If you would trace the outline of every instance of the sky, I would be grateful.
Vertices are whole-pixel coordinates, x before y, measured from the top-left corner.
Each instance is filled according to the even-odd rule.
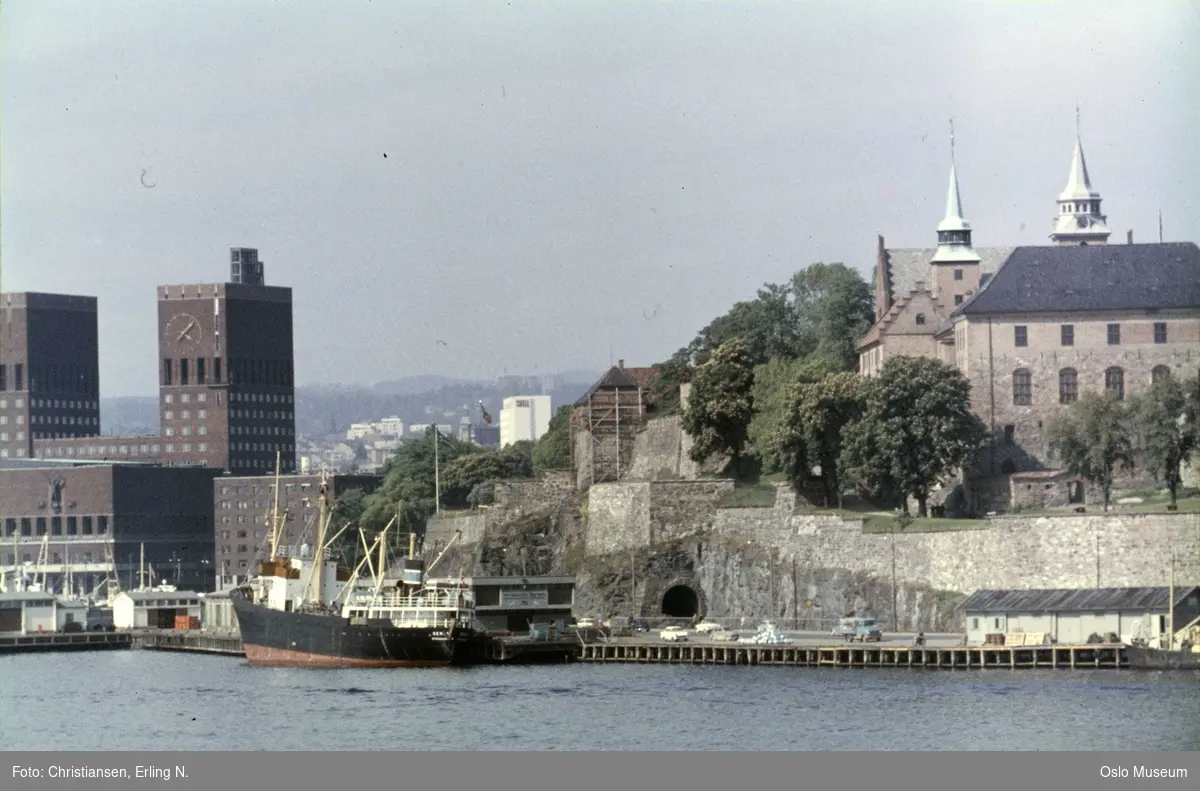
[[[1046,244],[1074,145],[1077,102],[1088,167],[1116,241],[1156,241],[1160,207],[1166,241],[1200,241],[1200,82],[1200,4],[1185,2],[552,2],[209,2],[5,0],[0,9],[0,289],[98,296],[103,395],[152,395],[156,390],[156,285],[227,280],[230,246],[258,247],[269,283],[294,289],[296,382],[358,384],[423,374],[478,378],[658,363],[734,303],[816,261],[841,261],[871,278],[878,233],[893,247],[933,247],[945,203],[951,117],[964,210],[977,246]]]

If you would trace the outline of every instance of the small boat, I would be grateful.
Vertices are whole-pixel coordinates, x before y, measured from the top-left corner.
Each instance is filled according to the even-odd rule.
[[[1193,650],[1169,650],[1133,645],[1126,645],[1125,652],[1131,668],[1140,669],[1184,670],[1189,669],[1200,670],[1200,652]]]

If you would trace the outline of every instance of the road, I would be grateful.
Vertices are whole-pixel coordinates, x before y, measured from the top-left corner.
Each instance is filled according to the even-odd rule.
[[[783,634],[792,639],[791,645],[810,647],[826,647],[844,644],[844,640],[832,636],[827,632],[799,631],[781,630]],[[951,647],[962,643],[962,634],[926,634],[926,647]],[[905,646],[910,645],[915,635],[911,633],[885,633],[880,644],[872,643],[867,645],[882,645]],[[660,630],[654,629],[648,632],[638,633],[630,637],[617,638],[622,642],[651,643],[661,643]],[[690,643],[711,643],[715,645],[730,645],[734,643],[719,641],[713,641],[711,635],[689,630],[687,636]],[[751,628],[742,630],[729,630],[743,636],[752,636],[756,630]]]

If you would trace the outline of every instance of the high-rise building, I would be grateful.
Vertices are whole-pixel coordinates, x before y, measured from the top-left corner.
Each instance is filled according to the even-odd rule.
[[[292,293],[290,288],[265,285],[256,249],[234,248],[231,255],[231,282],[227,283],[159,286],[158,295],[161,431],[165,462],[172,465],[192,464],[219,467],[244,476],[274,471],[278,452],[281,472],[295,471],[295,425]]]
[[[551,397],[546,395],[536,396],[516,396],[504,399],[500,415],[500,447],[506,447],[520,441],[529,441],[536,442],[548,429],[551,416]]]
[[[95,297],[27,292],[0,294],[0,458],[32,457],[34,440],[94,436],[99,434],[99,395],[97,301]]]

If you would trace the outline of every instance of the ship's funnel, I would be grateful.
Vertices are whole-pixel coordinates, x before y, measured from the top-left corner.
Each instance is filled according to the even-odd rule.
[[[406,558],[403,560],[402,575],[402,582],[407,585],[418,586],[422,585],[423,581],[423,562],[418,559]]]

